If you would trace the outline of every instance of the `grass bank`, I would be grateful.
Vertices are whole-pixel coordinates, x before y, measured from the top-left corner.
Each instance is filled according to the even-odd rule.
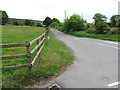
[[[116,34],[110,34],[112,35],[108,34],[94,34],[86,33],[85,31],[81,31],[79,32],[65,32],[68,34],[79,37],[85,37],[98,39],[105,40],[116,41],[120,41],[120,38],[119,40],[120,36]]]
[[[31,69],[30,71],[28,68],[24,68],[12,70],[4,71],[2,72],[3,76],[2,78],[3,80],[3,88],[17,88],[24,87],[30,85],[31,85],[42,80],[47,79],[53,76],[61,71],[65,66],[70,64],[73,60],[73,56],[70,51],[68,47],[62,42],[55,38],[54,37],[52,33],[50,33],[50,40],[47,40],[45,45],[35,64]],[[14,63],[14,59],[13,61],[10,62],[13,63]],[[7,61],[6,62],[7,64]]]

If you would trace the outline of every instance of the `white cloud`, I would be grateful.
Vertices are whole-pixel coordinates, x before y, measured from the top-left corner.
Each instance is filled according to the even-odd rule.
[[[80,15],[82,14],[84,18],[85,18],[89,21],[92,21],[92,16],[96,13],[101,13],[107,16],[108,17],[112,16],[113,14],[117,14],[118,12],[118,1],[120,0],[0,0],[0,8],[1,10],[5,10],[8,13],[9,17],[14,18],[22,18],[40,20],[44,20],[46,16],[48,16],[52,18],[57,18],[61,21],[63,21],[64,17],[64,10],[68,11],[67,12],[67,15],[68,17],[75,13]]]

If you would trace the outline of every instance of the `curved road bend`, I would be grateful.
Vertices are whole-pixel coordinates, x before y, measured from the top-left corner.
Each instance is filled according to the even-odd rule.
[[[51,81],[47,84],[41,87],[47,87],[55,83],[59,84],[61,87],[66,88],[116,88],[119,86],[113,84],[118,81],[118,43],[109,41],[95,39],[85,38],[81,38],[65,34],[52,28],[51,29],[55,37],[64,42],[67,46],[71,48],[76,59],[75,58],[74,64],[73,64],[67,68],[65,72],[64,72],[58,77]],[[111,86],[108,86],[109,85]]]

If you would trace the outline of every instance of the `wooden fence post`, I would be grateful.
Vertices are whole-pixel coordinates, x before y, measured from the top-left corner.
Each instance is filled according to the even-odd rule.
[[[27,47],[26,45],[26,50],[28,63],[29,65],[30,63],[29,68],[29,70],[32,66],[31,65],[30,57],[31,53],[30,52],[30,42]]]
[[[39,43],[39,38],[37,41],[37,46]],[[39,45],[38,50],[39,52],[40,47]]]

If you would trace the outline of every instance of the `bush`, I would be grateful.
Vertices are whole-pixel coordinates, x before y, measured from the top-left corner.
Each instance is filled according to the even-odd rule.
[[[37,23],[36,26],[41,27],[42,27],[42,24],[41,23]]]
[[[90,34],[96,33],[96,31],[95,26],[91,25],[90,26],[86,31],[88,33],[92,33]]]
[[[63,23],[52,22],[54,23],[51,24],[51,28],[52,27],[60,31],[62,31]]]
[[[110,32],[111,28],[108,26],[104,28],[104,32],[102,33],[107,34]]]
[[[65,20],[63,27],[63,31],[68,32],[80,31],[85,30],[85,22],[86,24],[85,20],[82,19],[79,15],[75,14],[73,15],[68,19]]]
[[[59,27],[59,23],[55,22],[54,21],[51,25],[51,27],[55,28]]]
[[[110,34],[118,34],[119,30],[119,28],[117,27],[113,27],[109,29],[111,30],[107,33]]]

